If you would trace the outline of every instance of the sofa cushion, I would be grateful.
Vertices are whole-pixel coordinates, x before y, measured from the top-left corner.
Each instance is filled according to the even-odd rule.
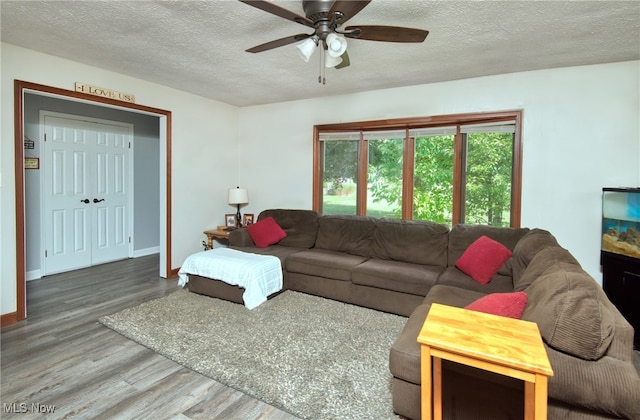
[[[318,234],[315,246],[316,248],[368,257],[372,256],[372,248],[374,241],[376,219],[370,217],[358,216],[335,215],[320,216]]]
[[[229,247],[250,247],[255,248],[255,244],[248,233],[245,228],[239,228],[229,232]]]
[[[373,257],[382,258],[418,264],[431,265],[446,267],[447,263],[447,252],[449,227],[445,225],[427,221],[382,218],[376,222],[375,241]]]
[[[479,283],[484,285],[491,281],[492,277],[497,273],[499,268],[511,257],[511,251],[502,244],[483,235],[468,247],[462,255],[456,262],[455,266]]]
[[[347,281],[351,281],[351,274],[354,268],[366,260],[364,257],[333,251],[313,248],[294,253],[286,258],[285,267],[288,272],[297,273],[338,280]]]
[[[448,255],[448,266],[455,266],[455,262],[461,257],[464,252],[475,240],[484,235],[502,244],[512,252],[518,242],[529,230],[528,228],[510,228],[496,227],[484,225],[476,225],[458,224],[452,228],[449,234]],[[508,260],[499,269],[498,274],[510,276],[512,275],[510,260]]]
[[[554,236],[546,230],[538,229],[532,229],[523,236],[518,242],[513,250],[511,265],[512,269],[512,275],[514,279],[514,286],[520,278],[527,267],[539,251],[548,246],[559,246]],[[524,290],[525,287],[519,290]]]
[[[436,285],[431,289],[429,293],[425,298],[424,303],[416,308],[409,318],[402,331],[391,347],[389,364],[390,370],[394,377],[416,384],[421,384],[420,371],[420,345],[417,341],[418,334],[423,325],[432,303],[439,303],[459,307],[463,307],[481,297],[482,293],[475,292],[454,287]]]
[[[278,225],[274,218],[270,217],[267,217],[255,223],[250,225],[245,228],[258,248],[263,248],[277,243],[287,235],[285,231]]]
[[[510,293],[496,293],[485,296],[478,299],[465,307],[467,309],[485,313],[508,317],[516,319],[520,319],[521,317],[527,302],[527,295],[523,292],[514,292]]]
[[[287,236],[279,242],[280,245],[298,248],[310,248],[314,246],[316,239],[318,228],[318,222],[319,216],[316,212],[309,210],[285,209],[269,209],[261,212],[258,217],[258,221],[268,217],[273,217],[280,227],[286,232]]]
[[[607,304],[607,299],[599,285],[584,271],[576,269],[575,265],[557,261],[525,290],[530,300],[521,318],[537,323],[544,341],[550,346],[556,349],[586,360],[598,360],[606,351],[613,338],[615,330],[615,314]]]
[[[496,274],[489,283],[483,285],[472,279],[472,278],[455,267],[448,267],[441,273],[436,282],[436,284],[457,287],[478,292],[485,294],[511,292],[513,291],[513,285],[512,278],[506,275]]]
[[[439,303],[442,304],[462,308],[468,305],[486,295],[484,293],[451,286],[439,285],[435,285],[427,295],[423,301],[423,304]]]
[[[565,263],[565,269],[575,271],[583,271],[577,260],[565,249],[558,246],[547,246],[537,252],[533,259],[529,262],[524,271],[517,275],[514,274],[513,283],[515,291],[523,291],[555,263]]]
[[[358,284],[422,296],[425,296],[431,287],[435,284],[437,277],[443,268],[436,266],[429,266],[389,260],[370,259],[355,267],[352,273],[352,283]]]
[[[258,248],[254,246],[231,246],[229,247],[243,252],[253,253],[260,255],[267,255],[274,256],[279,258],[283,269],[285,268],[285,262],[288,256],[294,253],[305,250],[301,248],[295,248],[291,247],[283,246],[279,244],[275,244],[264,248]]]
[[[417,341],[417,338],[426,318],[431,305],[429,304],[422,304],[415,309],[409,318],[403,329],[393,344],[390,350],[389,368],[394,377],[416,384],[421,384],[420,360],[420,345]]]

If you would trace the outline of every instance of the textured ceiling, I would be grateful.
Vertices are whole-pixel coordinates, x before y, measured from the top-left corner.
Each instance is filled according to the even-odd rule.
[[[427,29],[431,33],[422,44],[401,44],[348,39],[351,66],[340,70],[326,69],[326,85],[318,84],[319,60],[317,52],[308,63],[301,61],[293,44],[257,54],[245,53],[246,48],[299,33],[310,33],[309,28],[269,14],[235,0],[196,1],[7,1],[1,0],[1,41],[150,81],[238,106],[252,105],[530,70],[640,59],[640,1],[471,1],[375,0],[346,24],[379,24]],[[278,5],[304,16],[301,1],[275,0]]]

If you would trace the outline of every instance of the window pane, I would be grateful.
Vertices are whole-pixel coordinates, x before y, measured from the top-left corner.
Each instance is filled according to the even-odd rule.
[[[350,140],[348,141],[323,141],[324,153],[323,181],[322,198],[322,214],[357,214],[357,199],[356,189],[358,158],[358,142]]]
[[[467,149],[467,160],[466,183],[464,193],[464,223],[506,227],[510,226],[510,216],[512,183],[512,156],[514,135],[510,133],[471,133],[466,135]]]
[[[394,138],[368,139],[369,157],[369,162],[367,182],[367,216],[401,218],[402,194],[402,185],[403,147],[403,136]]]
[[[449,134],[444,136],[428,136],[415,138],[414,186],[413,193],[413,219],[434,221],[440,223],[452,224],[453,192],[454,156],[454,136]]]

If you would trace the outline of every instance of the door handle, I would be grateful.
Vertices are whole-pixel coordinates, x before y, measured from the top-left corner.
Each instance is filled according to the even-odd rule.
[[[82,199],[84,200],[79,200],[82,202],[86,204],[90,203],[90,200],[88,199]]]
[[[93,203],[98,203],[104,201],[104,199],[100,199],[94,198],[93,201]]]

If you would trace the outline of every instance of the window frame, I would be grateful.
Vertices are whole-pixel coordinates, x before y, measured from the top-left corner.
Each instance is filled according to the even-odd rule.
[[[322,142],[320,138],[321,133],[360,132],[358,152],[358,187],[362,179],[366,181],[368,164],[367,143],[362,132],[371,131],[405,130],[405,145],[403,153],[402,219],[412,219],[413,175],[415,139],[409,136],[409,129],[425,128],[457,125],[454,143],[454,154],[455,158],[453,180],[454,187],[453,194],[452,225],[460,224],[463,206],[461,193],[463,185],[462,156],[464,152],[460,125],[494,123],[506,121],[515,121],[515,129],[512,154],[512,166],[510,227],[520,227],[521,219],[522,171],[522,150],[521,129],[523,110],[500,111],[403,118],[341,123],[314,125],[313,136],[313,174],[312,207],[314,211],[321,212],[322,206]],[[357,188],[356,211],[357,215],[366,215],[366,188]]]

